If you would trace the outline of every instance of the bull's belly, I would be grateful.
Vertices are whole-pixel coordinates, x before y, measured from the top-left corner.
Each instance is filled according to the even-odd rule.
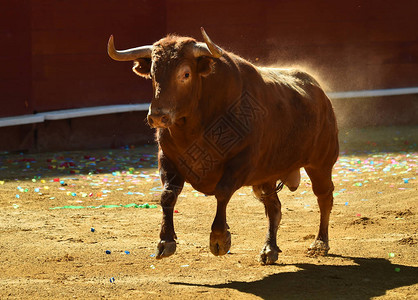
[[[300,172],[299,168],[289,172],[277,174],[269,176],[265,176],[256,180],[248,182],[249,183],[245,185],[252,186],[257,186],[262,185],[268,182],[273,182],[282,181],[291,191],[295,191],[299,186],[301,178]]]
[[[238,173],[237,175],[243,178],[236,178],[237,182],[242,180],[242,186],[255,186],[264,184],[270,182],[283,181],[290,190],[296,190],[300,182],[300,165],[299,163],[288,168],[282,169],[278,168],[273,171],[264,169],[264,170],[255,167],[248,173]],[[178,164],[178,170],[181,170],[181,173],[187,182],[191,184],[194,189],[207,195],[214,195],[216,191],[216,188],[219,182],[224,175],[224,171],[226,171],[223,164],[220,164],[211,170],[206,169],[201,166],[202,162],[200,162],[195,165],[190,165],[185,166],[182,162]]]
[[[203,147],[198,149],[191,147],[180,155],[178,154],[169,159],[175,164],[177,169],[183,177],[189,183],[198,191],[208,195],[213,195],[216,191],[216,187],[226,172],[230,171],[227,166],[229,161],[224,159],[220,155]],[[285,163],[271,160],[268,164],[253,161],[250,159],[243,159],[242,165],[252,166],[245,172],[234,172],[234,177],[238,182],[242,182],[241,186],[254,186],[263,184],[269,182],[275,182],[279,180],[284,181],[289,188],[297,188],[299,184],[300,176],[299,168],[303,167],[303,162],[299,160],[295,161],[289,160]]]
[[[244,186],[255,186],[264,184],[269,182],[282,181],[289,187],[298,187],[300,180],[300,167],[294,167],[296,168],[283,170],[277,169],[275,172],[255,174],[249,177],[247,181],[245,182]]]

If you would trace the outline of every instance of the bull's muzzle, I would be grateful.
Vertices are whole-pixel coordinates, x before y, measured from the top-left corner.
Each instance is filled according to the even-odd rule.
[[[170,126],[171,124],[170,118],[169,115],[165,114],[150,114],[150,112],[147,116],[147,119],[150,126],[154,128],[166,128]]]

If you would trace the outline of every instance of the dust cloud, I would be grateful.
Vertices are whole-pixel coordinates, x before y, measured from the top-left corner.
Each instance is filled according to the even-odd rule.
[[[327,94],[335,92],[378,89],[384,87],[384,83],[387,79],[385,74],[377,64],[368,63],[368,57],[374,55],[355,45],[319,45],[311,46],[279,45],[276,39],[267,42],[265,57],[256,58],[255,65],[264,67],[285,68],[295,68],[307,72],[316,79]],[[329,97],[334,108],[340,128],[373,126],[406,125],[416,122],[416,115],[408,107],[417,109],[416,96],[393,96],[391,97],[383,97],[340,99]]]

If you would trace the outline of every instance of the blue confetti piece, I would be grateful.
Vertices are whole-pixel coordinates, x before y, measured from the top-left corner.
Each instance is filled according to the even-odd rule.
[[[110,280],[111,283],[114,283],[115,282],[115,278],[113,277],[111,277]]]
[[[111,254],[111,251],[109,250],[104,251],[107,253],[105,254]]]
[[[124,251],[125,253],[125,254],[129,255],[130,253],[130,251],[126,251],[128,250]]]

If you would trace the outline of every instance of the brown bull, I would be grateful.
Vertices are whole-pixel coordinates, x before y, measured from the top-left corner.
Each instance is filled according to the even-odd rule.
[[[157,255],[158,259],[172,255],[176,249],[176,236],[173,224],[173,210],[185,181],[189,182],[195,189],[207,195],[216,195],[217,209],[210,236],[210,250],[215,255],[225,255],[231,247],[231,237],[226,220],[226,207],[233,193],[243,186],[252,186],[255,194],[264,205],[269,221],[269,227],[265,244],[260,254],[260,261],[265,264],[273,264],[278,258],[279,248],[276,241],[277,230],[281,219],[281,204],[276,193],[284,184],[292,191],[296,190],[300,181],[300,168],[304,167],[311,180],[313,191],[317,197],[320,210],[320,223],[318,235],[307,251],[311,254],[325,254],[329,251],[328,237],[329,218],[333,203],[333,185],[331,173],[339,152],[336,121],[331,103],[318,83],[308,74],[300,70],[258,67],[234,54],[223,50],[211,41],[202,28],[202,33],[205,43],[200,43],[191,38],[170,35],[151,45],[120,51],[115,50],[112,36],[109,41],[108,52],[113,59],[121,61],[134,61],[133,71],[141,76],[152,79],[153,97],[149,110],[148,123],[157,130],[156,136],[159,147],[159,170],[164,189],[161,196],[163,215]]]

